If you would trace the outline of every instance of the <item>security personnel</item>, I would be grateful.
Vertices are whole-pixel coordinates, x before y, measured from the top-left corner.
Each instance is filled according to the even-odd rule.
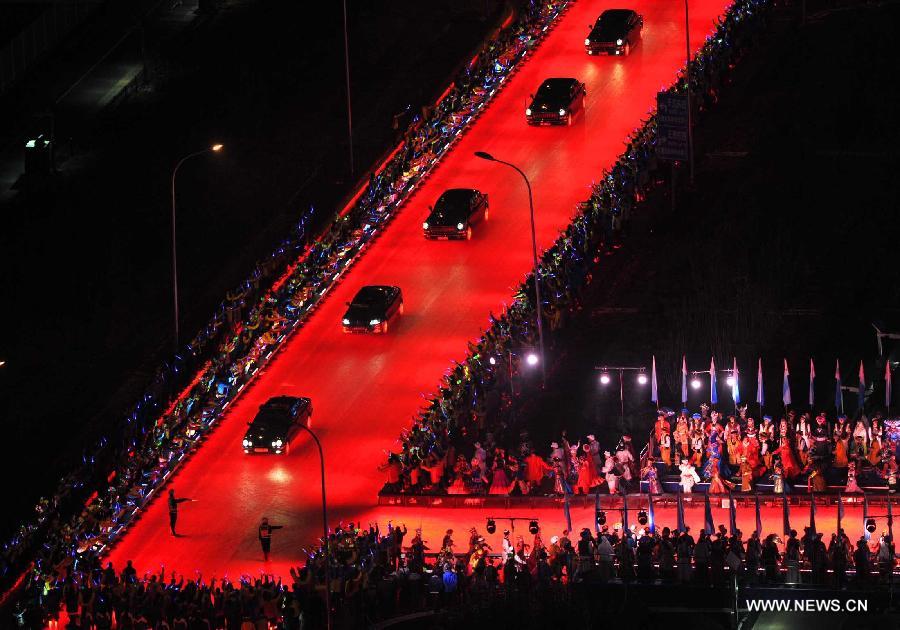
[[[175,496],[174,489],[170,489],[168,493],[168,503],[170,527],[172,535],[177,537],[178,535],[175,530],[178,513],[178,504],[184,502],[193,501],[189,498],[176,498]]]
[[[273,525],[269,524],[267,517],[263,517],[258,529],[258,534],[264,556],[265,561],[269,561],[269,556],[272,530],[280,529],[284,526]]]

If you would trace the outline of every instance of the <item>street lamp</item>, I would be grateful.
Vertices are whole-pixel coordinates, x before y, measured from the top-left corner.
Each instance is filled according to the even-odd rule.
[[[491,154],[481,151],[477,151],[473,154],[481,159],[502,164],[510,167],[520,174],[526,184],[529,201],[532,249],[536,304],[536,321],[539,343],[539,350],[542,375],[542,386],[546,385],[545,350],[542,325],[542,307],[541,286],[537,250],[533,198],[531,186],[527,176],[520,168],[509,162],[494,158]],[[530,365],[534,365],[529,356],[527,360]]]
[[[329,545],[327,511],[326,494],[325,475],[324,456],[321,444],[315,433],[306,424],[300,424],[300,427],[311,435],[317,446],[320,459],[321,488],[322,502],[323,540],[325,552],[325,579],[326,583],[325,594],[326,616],[327,630],[331,630],[332,626],[332,615],[330,603],[330,568]]]
[[[174,323],[175,324],[174,345],[174,351],[177,353],[179,347],[180,333],[179,301],[178,296],[177,254],[176,235],[176,176],[179,169],[184,162],[194,157],[208,153],[219,153],[225,146],[218,143],[207,148],[187,155],[177,162],[173,170],[171,178],[171,201],[172,219],[171,223],[172,235],[172,263],[173,285]]]
[[[638,372],[637,382],[641,385],[647,384],[646,368],[638,366],[603,366],[594,369],[601,370],[600,380],[601,384],[606,385],[611,382],[610,371],[617,371],[619,376],[620,410],[620,416],[621,426],[624,430],[624,371],[634,371]]]
[[[507,375],[509,383],[510,394],[511,412],[514,423],[515,421],[515,392],[512,361],[514,354],[510,348],[505,351],[507,360]],[[539,358],[534,351],[529,351],[522,355],[515,356],[524,356],[525,362],[528,366],[533,367],[540,362]],[[492,366],[498,365],[498,358],[494,356],[489,356],[488,363]]]

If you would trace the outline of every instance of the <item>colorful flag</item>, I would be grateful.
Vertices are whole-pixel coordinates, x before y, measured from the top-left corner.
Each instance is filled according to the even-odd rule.
[[[809,405],[812,410],[814,403],[814,388],[815,372],[814,363],[812,358],[810,358],[810,365],[809,388]]]
[[[704,527],[708,534],[712,534],[715,530],[711,507],[710,499],[708,494],[705,494],[705,501]]]
[[[650,529],[650,533],[654,534],[656,530],[655,527],[655,521],[653,501],[653,494],[648,494],[649,501],[648,512],[648,517]]]
[[[786,359],[784,359],[783,389],[783,403],[785,407],[789,406],[791,403],[791,396],[789,378],[789,373],[788,364]]]
[[[712,404],[717,404],[718,400],[717,395],[717,390],[716,371],[715,366],[714,357],[711,358],[710,370],[711,388],[710,399]]]
[[[835,396],[835,406],[838,413],[842,413],[843,409],[842,386],[839,362],[840,359],[836,360],[835,379],[836,383]]]
[[[866,386],[865,381],[863,361],[861,359],[859,370],[859,377],[858,400],[858,409],[862,411],[864,407]]]
[[[890,360],[887,359],[885,369],[885,406],[890,408],[891,404],[892,392],[892,382],[890,364]]]
[[[763,531],[762,528],[761,510],[759,496],[758,494],[755,494],[755,506],[756,526],[756,530],[757,534],[761,539]]]
[[[651,382],[651,402],[659,404],[658,403],[657,374],[656,371],[655,354],[652,359]]]
[[[839,531],[842,527],[842,521],[844,517],[844,507],[843,502],[842,495],[839,491],[838,496],[837,521],[837,527]]]
[[[683,532],[685,531],[685,518],[684,514],[683,493],[679,490],[677,497],[677,527],[678,531]]]
[[[736,405],[740,403],[739,379],[739,373],[736,358],[733,358],[733,362],[732,377],[733,381],[732,390],[732,394],[733,400]]]
[[[760,406],[764,405],[764,398],[763,375],[761,362],[761,358],[759,358],[758,363],[757,390],[756,401]]]
[[[782,495],[783,499],[783,534],[787,537],[790,533],[791,529],[790,525],[789,510],[789,506],[788,501],[786,495]]]
[[[729,491],[729,503],[730,533],[733,537],[735,535],[737,530],[736,517],[736,506],[733,495]]]
[[[687,375],[686,358],[683,354],[682,371],[681,398],[683,405],[686,405],[688,399],[687,386]]]
[[[571,532],[572,530],[572,526],[570,512],[569,498],[569,494],[567,492],[564,496],[564,513],[568,530]]]

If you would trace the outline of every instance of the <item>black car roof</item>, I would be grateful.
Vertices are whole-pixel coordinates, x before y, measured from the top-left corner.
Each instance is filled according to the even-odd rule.
[[[598,23],[601,21],[605,21],[609,20],[611,25],[618,23],[623,23],[635,12],[630,9],[609,9],[602,12],[598,19]]]
[[[294,419],[283,410],[263,407],[258,413],[251,423],[251,426],[284,425],[291,423]]]
[[[361,288],[351,302],[356,303],[360,302],[369,303],[386,298],[395,288],[391,286],[381,285],[369,285]]]
[[[541,85],[541,89],[551,89],[569,88],[574,84],[578,82],[577,79],[571,78],[550,78],[544,80]]]
[[[474,189],[464,188],[455,188],[453,189],[449,189],[441,194],[437,202],[438,204],[442,203],[454,203],[467,202],[478,192]]]
[[[551,78],[543,81],[539,89],[538,94],[541,98],[549,97],[553,99],[560,98],[570,98],[572,87],[579,82],[573,78]]]

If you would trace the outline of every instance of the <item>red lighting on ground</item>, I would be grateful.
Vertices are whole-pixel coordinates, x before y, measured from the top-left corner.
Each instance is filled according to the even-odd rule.
[[[426,539],[437,541],[448,526],[463,532],[473,525],[483,527],[487,515],[476,500],[463,509],[377,506],[377,493],[385,479],[376,470],[386,450],[397,449],[397,435],[422,406],[421,392],[433,392],[450,364],[463,358],[467,342],[481,335],[487,312],[497,313],[532,264],[527,193],[504,169],[487,168],[471,154],[480,149],[521,165],[532,175],[539,247],[546,248],[566,225],[589,187],[622,152],[622,142],[654,101],[658,85],[672,81],[684,58],[682,5],[637,0],[633,7],[658,28],[648,29],[645,40],[628,59],[588,57],[583,51],[584,26],[597,18],[597,6],[575,2],[461,138],[378,239],[332,289],[329,296],[231,406],[219,425],[169,482],[179,495],[198,499],[179,510],[180,539],[170,536],[166,501],[154,501],[109,554],[117,568],[131,558],[137,568],[165,566],[186,573],[198,567],[206,575],[274,573],[284,576],[303,559],[299,549],[310,546],[320,535],[319,460],[311,441],[301,434],[292,442],[290,452],[279,457],[245,457],[240,443],[249,416],[269,397],[286,394],[309,396],[315,402],[317,431],[325,452],[330,522],[405,522],[411,531],[421,523]],[[472,242],[435,243],[422,238],[421,224],[427,208],[447,187],[476,187],[491,194],[491,221],[480,225]],[[587,82],[587,115],[571,127],[531,128],[525,124],[522,104],[545,77],[554,75],[575,76]],[[383,335],[342,335],[340,322],[345,306],[362,283],[401,285],[409,314]],[[692,41],[698,47],[728,0],[696,0],[691,6]],[[260,517],[281,514],[285,527],[273,541],[273,560],[264,566],[254,530]],[[540,509],[533,513],[546,533],[563,529],[563,510]],[[593,527],[594,509],[577,506],[572,510],[573,524]],[[277,465],[298,482],[287,491],[272,472]],[[657,523],[675,523],[674,510],[656,512]],[[688,516],[696,533],[702,521],[702,509]],[[340,213],[345,217],[363,192],[361,188]],[[780,510],[766,511],[766,523],[771,517],[780,530]],[[379,165],[377,172],[403,147],[402,143]],[[727,522],[727,513],[716,512],[717,522]],[[738,519],[754,518],[750,509]],[[496,518],[507,511],[490,510]],[[488,540],[498,549],[500,540]]]

